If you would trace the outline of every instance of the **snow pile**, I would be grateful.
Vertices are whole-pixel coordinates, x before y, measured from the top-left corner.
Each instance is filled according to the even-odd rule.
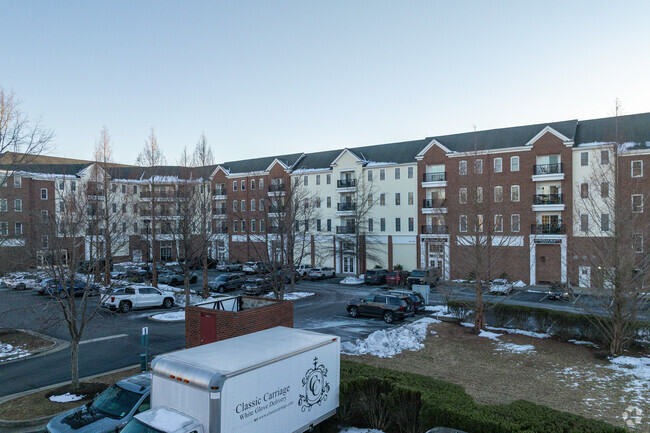
[[[627,376],[629,380],[628,386],[625,387],[625,392],[633,396],[632,401],[640,405],[641,407],[650,404],[650,357],[642,357],[638,358],[627,356],[621,356],[610,359],[611,364],[607,367],[618,373]]]
[[[62,395],[50,396],[49,399],[50,401],[58,403],[64,403],[77,401],[82,399],[86,396],[82,395],[78,395],[67,393]]]
[[[512,353],[528,353],[535,352],[535,347],[532,345],[522,345],[511,343],[504,343],[500,342],[496,350],[499,351],[504,351]]]
[[[340,281],[340,284],[349,285],[359,285],[364,284],[364,280],[362,276],[358,277],[360,278],[349,276],[351,277],[347,277]]]
[[[503,335],[504,334],[498,334],[493,332],[482,330],[481,330],[478,336],[490,339],[494,341],[499,341],[498,338],[499,337]]]
[[[185,311],[178,311],[176,312],[162,313],[151,316],[151,319],[159,321],[168,322],[185,321]]]
[[[541,333],[524,330],[513,328],[503,328],[488,326],[486,328],[493,331],[499,331],[511,334],[525,335],[530,337],[543,339],[544,338],[550,338],[550,335],[546,333]]]
[[[364,340],[358,339],[354,343],[350,342],[344,342],[341,346],[341,353],[352,355],[360,355],[367,354],[383,358],[392,357],[406,350],[411,351],[418,351],[424,347],[422,341],[426,338],[428,325],[434,323],[441,323],[440,321],[430,318],[424,318],[394,329],[376,331],[371,334]]]
[[[13,360],[25,357],[30,355],[30,352],[20,347],[14,347],[13,345],[6,343],[0,343],[0,362]]]
[[[520,280],[518,281],[514,283],[513,282],[513,287],[519,288],[524,287],[527,285]]]
[[[284,295],[283,299],[289,301],[293,301],[316,295],[312,292],[287,292],[289,293],[284,293]],[[262,297],[275,299],[275,295],[274,293],[270,293],[264,296]]]
[[[571,339],[567,341],[569,342],[578,345],[584,345],[594,347],[598,347],[598,345],[592,342],[588,341],[584,341],[572,339]]]

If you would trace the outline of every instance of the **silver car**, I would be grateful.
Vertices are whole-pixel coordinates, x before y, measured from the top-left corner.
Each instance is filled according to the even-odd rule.
[[[46,426],[46,432],[51,433],[112,433],[118,431],[128,423],[134,415],[150,409],[151,373],[142,373],[119,381],[112,385],[99,395],[91,402],[54,417]]]

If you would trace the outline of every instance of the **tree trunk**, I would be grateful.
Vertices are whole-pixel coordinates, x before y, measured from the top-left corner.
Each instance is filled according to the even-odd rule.
[[[184,288],[186,303],[186,307],[190,306],[191,302],[190,297],[190,288],[189,275],[187,271],[185,273],[184,284]]]
[[[208,261],[207,254],[204,249],[202,268],[203,266],[203,277],[202,296],[204,299],[209,297],[210,296],[208,284]]]
[[[483,301],[482,296],[482,283],[480,279],[477,279],[475,290],[476,292],[475,320],[474,326],[474,330],[478,332],[479,331],[485,328],[485,313]]]
[[[79,381],[78,360],[78,356],[79,338],[72,338],[71,341],[71,386],[72,390],[77,390],[79,387]]]

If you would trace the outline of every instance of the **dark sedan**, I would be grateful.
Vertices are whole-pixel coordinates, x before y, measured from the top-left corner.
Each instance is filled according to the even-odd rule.
[[[372,269],[374,270],[369,270],[365,272],[364,279],[365,284],[376,284],[378,285],[386,283],[386,278],[388,274],[387,270],[379,269]]]

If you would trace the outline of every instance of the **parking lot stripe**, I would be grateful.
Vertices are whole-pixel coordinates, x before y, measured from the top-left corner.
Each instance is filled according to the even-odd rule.
[[[79,344],[84,344],[107,340],[112,339],[124,337],[125,337],[129,336],[126,334],[120,334],[116,335],[109,336],[103,337],[101,337],[93,339],[80,341]]]

